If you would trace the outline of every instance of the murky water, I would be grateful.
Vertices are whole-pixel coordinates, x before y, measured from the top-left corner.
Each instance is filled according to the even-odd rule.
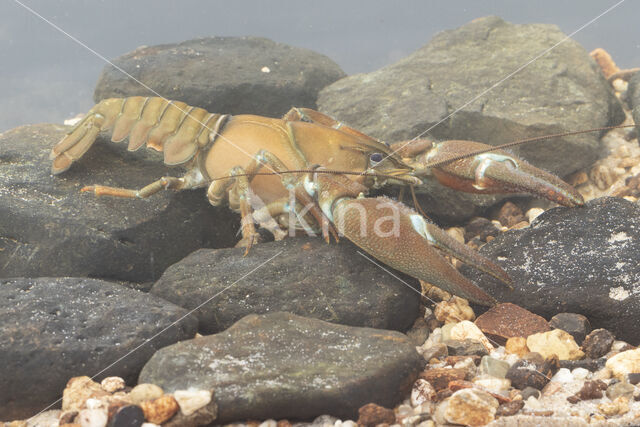
[[[327,55],[339,64],[346,73],[368,72],[394,62],[427,43],[436,32],[457,27],[475,18],[493,14],[515,23],[554,23],[568,34],[586,26],[572,37],[589,50],[598,47],[606,48],[621,67],[640,66],[640,34],[637,30],[640,2],[629,0],[623,2],[608,0],[514,2],[507,0],[477,2],[473,0],[440,2],[419,0],[391,1],[375,0],[271,1],[250,0],[216,1],[120,0],[98,1],[64,0],[3,0],[0,4],[0,132],[24,123],[59,122],[91,107],[94,85],[105,62],[98,55],[114,58],[139,46],[182,41],[195,37],[255,35],[296,46],[308,48]],[[612,6],[612,11],[596,18]],[[51,25],[56,24],[66,35]]]

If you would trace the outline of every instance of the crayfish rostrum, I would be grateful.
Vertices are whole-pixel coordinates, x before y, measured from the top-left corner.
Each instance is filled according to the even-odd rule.
[[[158,97],[108,98],[97,104],[52,150],[52,173],[57,174],[65,171],[89,149],[101,131],[112,130],[112,141],[119,142],[128,137],[128,149],[133,152],[144,146],[163,152],[166,165],[181,165],[188,170],[182,177],[163,177],[140,189],[127,189],[95,185],[82,188],[98,195],[135,198],[146,198],[163,189],[181,190],[207,187],[207,198],[213,206],[226,202],[242,216],[242,244],[250,248],[257,236],[255,223],[273,233],[276,239],[284,238],[286,229],[300,228],[320,230],[326,240],[343,235],[370,254],[394,268],[479,304],[493,305],[496,301],[453,268],[439,252],[444,252],[509,284],[509,277],[499,266],[451,237],[414,210],[395,200],[385,197],[367,198],[368,190],[389,184],[420,185],[427,175],[432,175],[443,184],[462,191],[482,193],[526,192],[549,199],[566,206],[582,205],[583,201],[579,193],[560,179],[529,164],[504,151],[472,141],[447,141],[435,143],[423,140],[387,145],[314,110],[294,107],[281,119],[249,115],[222,115]]]

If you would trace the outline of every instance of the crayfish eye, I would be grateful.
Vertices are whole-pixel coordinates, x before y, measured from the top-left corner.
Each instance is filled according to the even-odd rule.
[[[381,153],[375,152],[377,153],[373,153],[370,155],[370,159],[371,163],[377,164],[383,160],[383,156]]]

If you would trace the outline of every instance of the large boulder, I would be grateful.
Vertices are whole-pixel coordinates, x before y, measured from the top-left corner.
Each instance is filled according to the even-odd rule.
[[[285,313],[274,313],[265,315],[250,315],[242,319],[224,332],[178,343],[158,351],[145,366],[138,381],[158,384],[167,392],[190,388],[214,390],[219,412],[216,422],[221,423],[251,419],[310,419],[323,414],[329,414],[343,418],[356,419],[358,408],[372,402],[391,408],[407,396],[424,363],[409,338],[398,332],[338,325]]]
[[[211,112],[229,114],[256,114],[275,117],[284,114],[293,106],[315,108],[319,89],[345,76],[339,66],[324,55],[305,49],[274,42],[268,39],[256,37],[212,37],[185,41],[181,43],[141,47],[112,61],[119,69],[111,65],[106,65],[96,86],[94,97],[96,103],[105,98],[139,95],[146,96],[161,96],[203,108]]]
[[[101,280],[77,278],[0,279],[0,340],[3,344],[0,348],[0,376],[2,383],[0,390],[0,421],[30,417],[56,403],[69,379],[76,376],[95,376],[97,381],[112,374],[122,377],[130,384],[134,383],[142,367],[158,349],[179,341],[192,338],[197,331],[197,320],[185,310],[159,298]]]
[[[342,324],[404,331],[410,327],[419,315],[420,290],[417,281],[398,272],[393,273],[403,278],[404,283],[361,256],[354,245],[344,240],[337,244],[328,245],[320,238],[299,237],[254,246],[248,255],[244,257],[244,249],[201,249],[168,268],[152,288],[152,293],[187,309],[199,308],[196,313],[200,321],[200,331],[205,334],[220,332],[248,314],[282,311]],[[202,304],[223,291],[225,296]]]
[[[87,276],[139,282],[156,280],[168,266],[200,247],[229,247],[236,243],[235,231],[239,226],[238,216],[226,208],[215,208],[210,205],[203,190],[185,191],[177,193],[165,191],[145,200],[98,197],[79,191],[84,185],[97,184],[139,188],[171,172],[179,175],[182,171],[170,171],[160,160],[153,162],[144,157],[131,155],[122,146],[99,139],[91,150],[68,171],[58,176],[51,175],[49,153],[69,128],[60,125],[40,124],[16,128],[0,135],[0,277]]]
[[[500,302],[512,302],[548,319],[561,312],[578,313],[587,317],[593,328],[604,328],[614,333],[616,337],[636,345],[640,344],[640,263],[640,205],[619,198],[601,198],[590,201],[582,208],[556,208],[543,213],[526,229],[509,231],[500,235],[479,250],[482,254],[498,262],[512,278],[515,290],[511,291],[488,276],[465,266],[462,271]]]
[[[513,25],[495,16],[475,20],[457,29],[442,32],[425,46],[398,62],[371,73],[354,75],[338,81],[322,90],[317,104],[321,110],[372,136],[391,142],[429,135],[435,138],[473,140],[495,145],[529,137],[617,124],[624,119],[623,111],[611,88],[594,62],[580,45],[567,37],[556,26],[539,24]],[[597,133],[533,143],[515,148],[514,152],[537,166],[563,176],[588,166],[598,159],[601,149]],[[453,220],[468,218],[496,200],[490,196],[470,196],[451,191],[442,191],[440,185],[429,183],[420,191],[427,194],[423,208],[437,216]]]

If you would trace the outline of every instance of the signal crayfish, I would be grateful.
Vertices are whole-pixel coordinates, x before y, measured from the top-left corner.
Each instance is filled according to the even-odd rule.
[[[412,140],[391,145],[381,142],[313,109],[293,108],[280,119],[251,115],[220,115],[180,102],[157,97],[107,98],[96,105],[52,150],[52,173],[63,173],[90,148],[101,131],[112,130],[112,141],[119,142],[128,137],[128,151],[135,151],[145,145],[163,153],[165,165],[186,167],[187,171],[182,177],[165,176],[138,190],[94,185],[81,189],[99,195],[133,198],[146,198],[164,189],[181,190],[207,187],[207,198],[212,205],[227,204],[242,215],[242,244],[249,249],[258,236],[255,224],[270,231],[276,239],[284,238],[287,230],[302,229],[320,232],[327,241],[341,235],[389,266],[478,304],[493,305],[497,301],[456,270],[440,253],[452,256],[509,284],[509,276],[498,265],[451,237],[416,211],[398,201],[385,197],[366,198],[369,191],[390,184],[418,186],[429,176],[454,189],[477,193],[529,193],[569,207],[583,205],[581,194],[557,177],[537,168],[501,149],[477,142]]]

